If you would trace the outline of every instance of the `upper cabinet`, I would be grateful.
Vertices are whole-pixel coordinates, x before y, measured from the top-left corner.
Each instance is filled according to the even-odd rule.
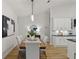
[[[52,21],[52,30],[71,30],[71,18],[55,18],[51,19]]]

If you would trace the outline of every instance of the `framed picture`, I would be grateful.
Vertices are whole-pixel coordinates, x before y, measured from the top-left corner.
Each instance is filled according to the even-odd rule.
[[[2,15],[2,38],[5,37],[9,36],[13,34],[14,34],[15,30],[15,24],[14,20],[13,20],[10,18],[6,16]]]

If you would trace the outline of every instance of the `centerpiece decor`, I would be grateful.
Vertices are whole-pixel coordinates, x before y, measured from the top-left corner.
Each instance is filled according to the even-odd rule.
[[[36,30],[38,28],[33,28],[29,31],[28,32],[28,33],[30,40],[35,40]]]
[[[36,35],[36,33],[32,30],[30,31],[28,31],[28,32],[31,37]]]

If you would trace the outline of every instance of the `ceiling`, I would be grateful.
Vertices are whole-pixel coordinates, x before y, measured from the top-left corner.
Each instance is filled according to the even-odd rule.
[[[71,4],[76,3],[76,0],[50,0],[50,3],[47,3],[48,0],[34,0],[34,6],[33,4],[34,8],[34,11],[33,9],[34,13],[34,14],[38,14],[42,12],[47,11],[50,7],[54,7],[58,6]],[[12,8],[14,10],[18,17],[19,16],[26,16],[30,14],[31,14],[32,8],[31,4],[32,4],[31,0],[5,0]]]

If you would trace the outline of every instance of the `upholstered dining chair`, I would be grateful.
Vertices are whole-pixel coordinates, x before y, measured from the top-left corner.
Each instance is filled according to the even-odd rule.
[[[22,58],[20,59],[26,59],[26,48],[24,48],[21,46],[19,45],[21,45],[20,38],[19,36],[16,37],[18,50],[19,51],[18,55],[18,59]]]
[[[46,53],[46,48],[48,40],[48,37],[44,37],[44,38],[39,40],[41,41],[40,48],[40,59],[44,59],[41,57],[45,57],[45,59],[47,58]]]

